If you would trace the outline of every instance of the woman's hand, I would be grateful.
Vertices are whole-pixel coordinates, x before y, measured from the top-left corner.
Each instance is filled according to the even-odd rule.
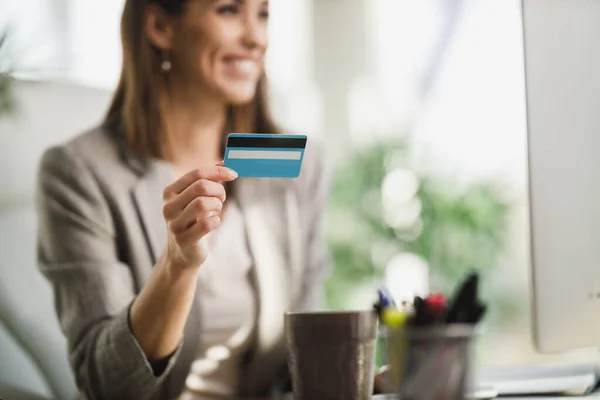
[[[390,366],[386,365],[381,367],[375,372],[374,379],[374,394],[381,394],[392,393],[393,389],[390,384],[389,379],[389,367]]]
[[[196,291],[197,279],[188,279],[207,257],[207,250],[199,242],[205,235],[216,228],[220,222],[219,214],[225,200],[225,189],[221,183],[234,180],[238,174],[221,165],[194,170],[189,172],[164,189],[163,196],[164,201],[163,214],[168,227],[168,242],[167,247],[153,269],[150,277],[133,303],[130,310],[131,329],[148,360],[162,360],[170,356],[181,342],[185,325],[190,312]]]
[[[163,190],[163,215],[168,227],[168,244],[164,255],[169,266],[178,270],[201,267],[208,255],[207,247],[202,239],[220,225],[220,215],[226,195],[223,183],[237,179],[237,174],[231,169],[218,165],[210,167],[197,169],[188,172]]]

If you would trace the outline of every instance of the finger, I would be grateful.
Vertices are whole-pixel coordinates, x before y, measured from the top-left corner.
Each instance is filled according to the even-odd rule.
[[[377,375],[374,376],[374,381],[373,394],[383,394],[385,391],[385,386],[383,382],[382,381],[382,377]]]
[[[186,231],[178,236],[178,245],[184,248],[189,246],[196,245],[199,240],[207,234],[218,227],[221,221],[219,217],[215,215],[210,215],[202,218]]]
[[[195,182],[178,195],[177,195],[165,204],[163,208],[163,217],[168,220],[173,220],[179,216],[188,205],[197,198],[202,197],[214,197],[224,202],[226,198],[226,194],[225,189],[222,184],[207,180],[202,179]]]
[[[224,166],[224,160],[221,161],[215,164],[215,166]],[[237,172],[231,169],[229,170],[233,172],[236,174],[236,178],[238,176]],[[222,183],[225,181],[219,181]]]
[[[167,200],[178,194],[182,193],[187,188],[195,182],[202,179],[218,182],[224,182],[231,181],[238,177],[236,172],[224,166],[213,166],[210,167],[195,169],[187,173],[165,188],[163,192],[163,199]]]
[[[390,393],[394,390],[391,390],[388,380],[389,380],[389,365],[384,365],[377,370],[374,376],[374,394]]]
[[[199,220],[208,215],[217,213],[221,211],[223,207],[223,203],[217,197],[197,197],[191,202],[190,202],[180,215],[179,217],[169,223],[169,228],[173,234],[178,234],[182,233]]]

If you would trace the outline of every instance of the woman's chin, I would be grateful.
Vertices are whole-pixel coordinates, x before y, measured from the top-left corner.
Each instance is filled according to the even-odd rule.
[[[234,85],[231,86],[233,87],[223,88],[222,92],[225,98],[229,104],[236,105],[244,105],[249,103],[253,101],[256,95],[257,86],[255,82],[254,84]]]
[[[252,91],[251,93],[230,93],[226,96],[229,104],[236,106],[240,106],[245,105],[253,101],[255,97],[256,92]]]

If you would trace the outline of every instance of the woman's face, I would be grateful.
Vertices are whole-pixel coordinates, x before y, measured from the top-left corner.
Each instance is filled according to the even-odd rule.
[[[268,0],[188,0],[183,13],[173,25],[170,55],[174,73],[181,75],[184,83],[200,90],[207,90],[213,95],[230,104],[241,104],[249,102],[254,98],[258,81],[263,72],[265,55],[268,45],[267,31],[268,19]]]

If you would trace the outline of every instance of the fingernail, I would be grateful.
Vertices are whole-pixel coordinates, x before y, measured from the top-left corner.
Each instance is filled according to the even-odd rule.
[[[230,173],[231,175],[234,179],[238,177],[238,175],[236,171],[230,169]]]

